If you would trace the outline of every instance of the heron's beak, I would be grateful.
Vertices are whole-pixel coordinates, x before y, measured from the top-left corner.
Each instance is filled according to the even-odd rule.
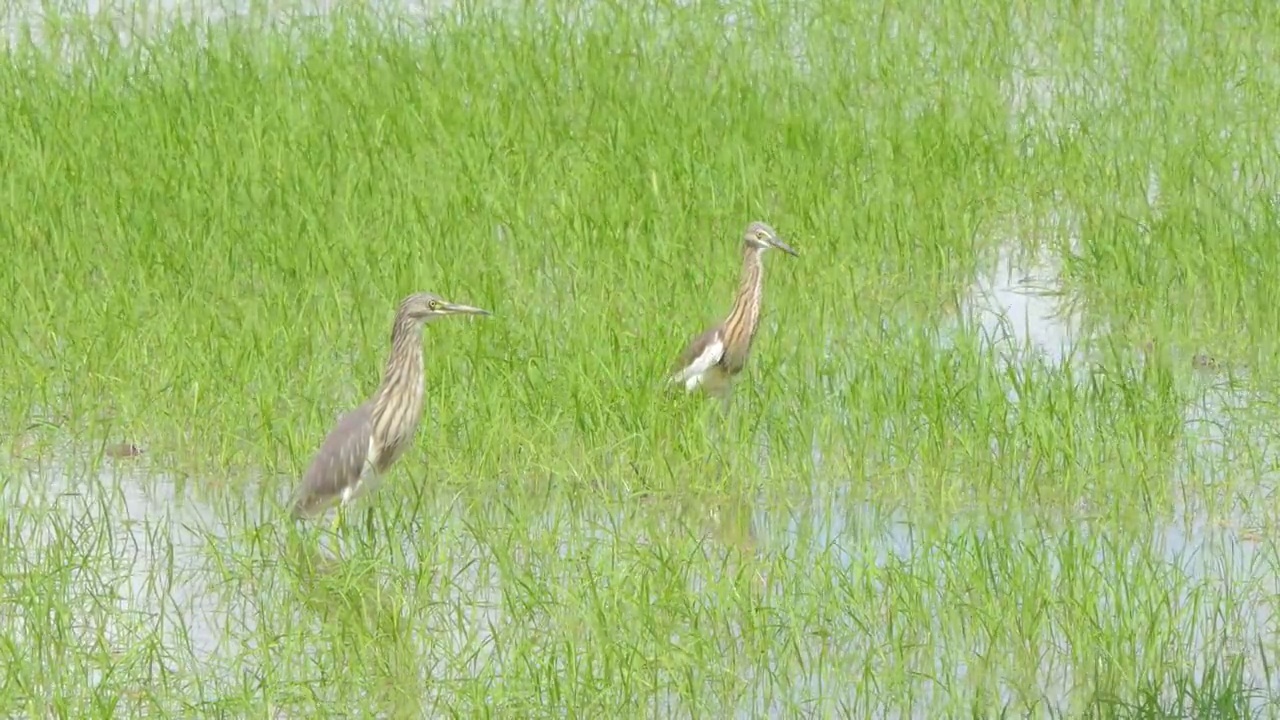
[[[780,238],[776,237],[773,237],[770,242],[775,247],[790,255],[798,257],[798,252]]]
[[[443,309],[447,314],[452,314],[492,315],[489,311],[476,307],[466,305],[450,303],[445,303]]]

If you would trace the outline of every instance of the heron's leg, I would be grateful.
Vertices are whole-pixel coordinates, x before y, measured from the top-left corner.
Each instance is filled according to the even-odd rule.
[[[705,469],[717,473],[723,472],[724,455],[729,449],[732,437],[729,426],[732,391],[732,386],[728,377],[721,373],[714,372],[709,376],[704,389],[714,402],[704,415],[707,431],[706,439],[711,444],[703,446],[707,456],[704,462],[709,463]]]
[[[728,426],[731,419],[731,414],[733,387],[727,378],[721,380],[719,384],[713,387],[712,392],[713,397],[718,401],[720,413],[717,425],[721,441],[729,439],[724,434],[730,429]]]
[[[721,397],[722,423],[721,431],[723,440],[719,445],[722,449],[721,465],[722,471],[731,475],[736,475],[737,450],[746,446],[740,436],[743,424],[742,420],[741,403],[735,404],[735,382],[730,378],[726,383]]]
[[[339,503],[338,507],[336,508],[334,520],[332,527],[333,532],[337,534],[342,524],[345,505],[345,503]]]
[[[373,539],[375,535],[375,519],[373,506],[371,503],[365,510],[365,527],[366,535],[369,540]]]

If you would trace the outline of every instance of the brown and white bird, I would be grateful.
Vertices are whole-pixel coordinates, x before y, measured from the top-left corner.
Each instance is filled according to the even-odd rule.
[[[774,247],[793,256],[798,256],[797,252],[779,237],[772,227],[757,220],[748,225],[743,237],[741,277],[732,307],[725,319],[693,339],[680,356],[668,381],[683,384],[689,393],[701,388],[728,406],[732,381],[745,367],[760,321],[763,284],[763,254]]]
[[[400,302],[393,323],[390,352],[385,365],[382,382],[372,397],[340,418],[336,425],[324,439],[306,471],[294,495],[292,513],[295,518],[321,515],[335,505],[340,507],[335,519],[335,529],[341,522],[343,509],[376,488],[392,466],[412,444],[423,413],[425,381],[422,326],[436,318],[455,315],[489,315],[488,310],[449,302],[437,295],[423,292],[408,296]]]

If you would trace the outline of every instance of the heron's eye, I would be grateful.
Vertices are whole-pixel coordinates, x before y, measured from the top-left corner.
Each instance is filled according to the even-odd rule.
[[[433,311],[438,310],[440,306],[439,302],[435,300],[431,300],[429,303],[429,309]]]

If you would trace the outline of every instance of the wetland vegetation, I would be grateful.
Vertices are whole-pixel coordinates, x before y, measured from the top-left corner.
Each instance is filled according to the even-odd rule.
[[[0,101],[0,294],[3,543],[0,552],[0,713],[10,717],[1044,717],[1271,717],[1277,713],[1276,362],[1280,322],[1280,7],[1258,2],[949,3],[721,2],[466,4],[425,13],[351,6],[308,17],[262,6],[210,14],[9,5]],[[426,328],[427,414],[416,443],[340,539],[343,560],[316,572],[295,551],[322,539],[292,530],[282,504],[331,422],[377,386],[396,300],[421,289],[494,311],[486,323],[439,323]],[[729,308],[742,228],[752,219],[768,220],[801,254],[767,260],[762,330],[727,423],[708,404],[661,387],[682,344]]]

